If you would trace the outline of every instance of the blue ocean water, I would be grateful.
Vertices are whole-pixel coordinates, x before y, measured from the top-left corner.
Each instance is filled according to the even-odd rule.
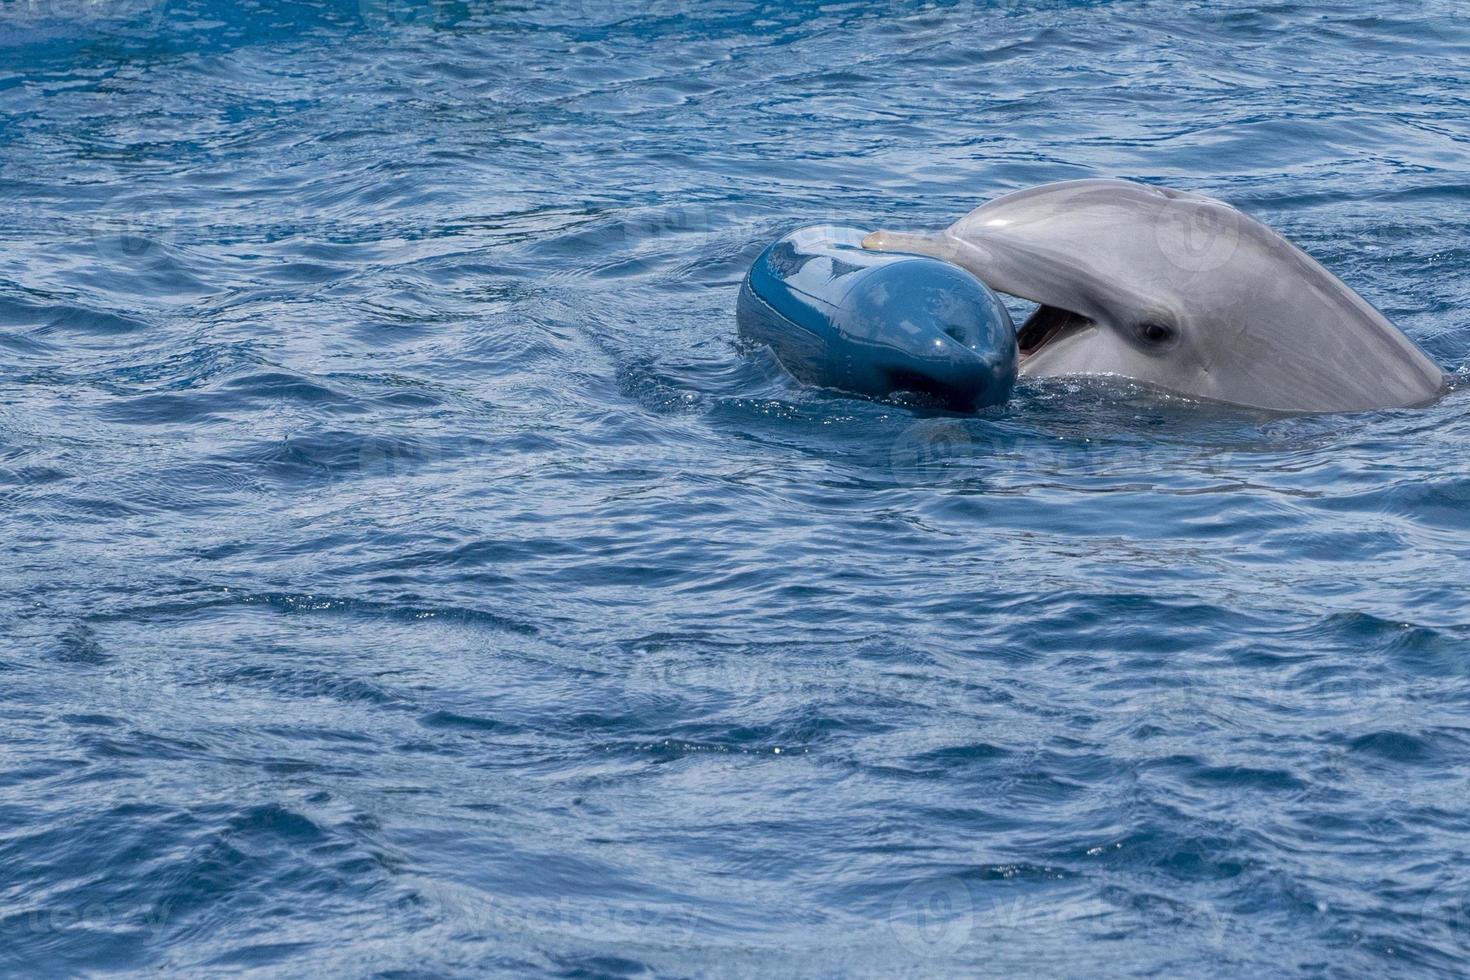
[[[767,241],[809,222],[937,228],[998,193],[1054,179],[1116,175],[1219,195],[1275,225],[1377,304],[1452,373],[1470,357],[1470,25],[1458,0],[1329,2],[488,2],[194,0],[0,0],[0,974],[68,975],[119,970],[309,976],[1457,975],[1470,955],[1470,404],[1459,390],[1427,410],[1326,417],[1268,417],[1166,400],[1119,385],[1024,381],[1008,407],[967,418],[805,389],[734,344],[739,277]]]

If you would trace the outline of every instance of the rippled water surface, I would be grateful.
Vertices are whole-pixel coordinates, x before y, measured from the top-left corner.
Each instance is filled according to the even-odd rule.
[[[278,3],[211,0],[2,0],[0,31],[0,973],[118,970],[309,975],[1455,975],[1470,954],[1470,468],[1470,403],[1456,391],[1430,409],[1318,418],[1235,414],[1112,385],[1028,382],[1006,408],[964,418],[804,389],[733,343],[736,285],[765,242],[812,221],[938,228],[993,195],[1038,182],[1094,175],[1128,177],[1222,196],[1276,226],[1376,303],[1452,373],[1470,359],[1470,26],[1461,3],[789,3]]]

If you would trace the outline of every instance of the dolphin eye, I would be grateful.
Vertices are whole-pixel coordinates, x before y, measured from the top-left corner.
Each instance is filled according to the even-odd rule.
[[[1154,320],[1148,320],[1138,323],[1135,327],[1135,333],[1144,343],[1153,346],[1160,346],[1172,342],[1176,336],[1176,330],[1170,326]]]

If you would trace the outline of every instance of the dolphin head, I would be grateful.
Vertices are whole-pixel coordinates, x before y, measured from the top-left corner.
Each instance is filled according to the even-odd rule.
[[[957,263],[997,290],[1040,304],[1018,334],[1022,376],[1108,374],[1130,378],[1192,397],[1284,412],[1331,412],[1414,406],[1430,402],[1445,389],[1444,373],[1406,336],[1340,280],[1269,227],[1226,204],[1204,196],[1117,180],[1082,180],[1046,185],[1011,194],[986,204],[935,236],[877,231],[863,241],[866,248],[929,254]]]

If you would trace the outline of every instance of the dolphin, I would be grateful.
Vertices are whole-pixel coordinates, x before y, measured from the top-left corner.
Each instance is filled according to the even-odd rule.
[[[1341,412],[1423,406],[1446,391],[1446,375],[1419,347],[1358,294],[1274,230],[1227,204],[1205,196],[1121,180],[1089,179],[1048,184],[1012,193],[985,204],[937,235],[879,231],[863,239],[864,248],[922,254],[952,261],[998,291],[1040,304],[1018,332],[1022,377],[1098,374],[1122,376],[1195,398],[1288,413]]]

